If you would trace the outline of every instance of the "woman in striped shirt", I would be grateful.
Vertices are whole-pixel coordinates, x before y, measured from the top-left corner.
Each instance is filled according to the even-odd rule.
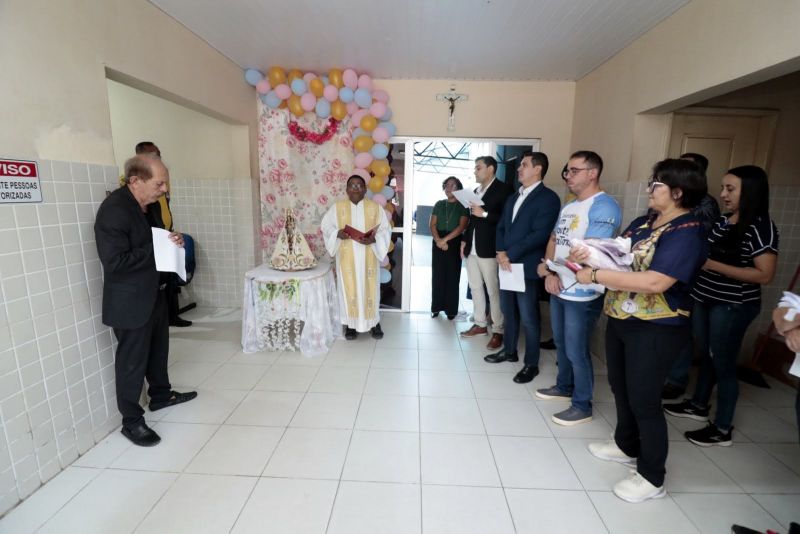
[[[732,169],[723,177],[721,195],[724,215],[715,223],[708,237],[710,254],[693,287],[692,295],[696,301],[693,314],[693,335],[702,357],[698,380],[693,397],[676,404],[665,404],[664,409],[670,415],[708,422],[705,428],[684,433],[687,439],[700,446],[732,445],[732,423],[738,395],[736,365],[745,331],[761,310],[761,285],[770,283],[775,275],[778,250],[778,231],[768,212],[769,196],[767,173],[759,167],[748,165]],[[717,386],[717,411],[713,423],[708,420],[710,399],[715,382]]]

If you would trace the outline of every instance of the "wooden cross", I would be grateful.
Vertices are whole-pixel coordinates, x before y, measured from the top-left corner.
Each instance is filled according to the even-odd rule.
[[[440,93],[436,95],[436,100],[439,101],[447,102],[449,111],[448,116],[448,131],[455,131],[455,116],[454,118],[456,103],[459,102],[464,102],[468,101],[468,95],[466,94],[457,93],[454,84],[452,84],[448,93]]]

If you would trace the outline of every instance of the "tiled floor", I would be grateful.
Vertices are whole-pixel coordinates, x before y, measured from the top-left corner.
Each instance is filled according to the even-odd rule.
[[[113,433],[0,521],[0,532],[107,533],[391,533],[628,533],[725,533],[733,522],[786,533],[790,521],[800,519],[800,448],[792,414],[794,394],[785,386],[763,391],[743,384],[734,447],[701,449],[685,441],[680,432],[698,425],[686,420],[669,419],[671,444],[666,498],[637,505],[625,503],[610,493],[611,485],[627,474],[626,467],[594,459],[585,448],[592,439],[607,439],[614,426],[614,408],[603,365],[597,362],[596,410],[593,422],[570,429],[554,425],[548,417],[565,404],[534,400],[532,390],[553,384],[556,370],[553,352],[542,353],[541,375],[527,387],[510,381],[518,365],[483,363],[485,339],[460,341],[456,330],[466,325],[421,315],[385,314],[382,323],[387,337],[378,343],[363,335],[355,342],[338,342],[327,355],[312,358],[293,353],[241,354],[238,313],[205,310],[194,313],[195,327],[172,332],[171,379],[178,389],[197,388],[200,397],[189,403],[146,416],[164,440],[152,450],[133,447],[118,433]]]

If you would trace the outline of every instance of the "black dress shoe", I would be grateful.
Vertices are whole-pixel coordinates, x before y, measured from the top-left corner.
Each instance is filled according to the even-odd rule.
[[[437,312],[431,312],[431,318],[435,318],[438,317],[440,312],[436,311]]]
[[[197,397],[197,392],[191,391],[192,392],[180,393],[172,390],[168,399],[161,401],[151,401],[149,404],[150,411],[154,411],[178,404],[187,402]]]
[[[484,361],[488,363],[515,362],[519,361],[518,352],[508,353],[503,349],[496,353],[490,354],[484,357]]]
[[[345,328],[345,339],[348,340],[354,340],[358,337],[358,333],[354,329],[350,328]]]
[[[121,433],[133,443],[138,446],[148,447],[157,445],[161,440],[157,433],[147,426],[144,421],[122,428]]]
[[[169,326],[182,327],[188,327],[192,325],[192,321],[186,320],[176,316],[176,317],[170,319],[169,324]]]
[[[379,323],[372,327],[371,330],[371,335],[373,339],[379,340],[383,338],[384,336],[380,323]]]
[[[453,321],[456,317],[456,315],[450,315],[448,314],[447,316],[448,320]]]
[[[514,382],[521,384],[531,382],[539,373],[538,366],[524,366],[523,369],[518,372],[513,379]]]
[[[540,342],[540,349],[547,350],[555,350],[556,346],[553,339],[552,339]]]

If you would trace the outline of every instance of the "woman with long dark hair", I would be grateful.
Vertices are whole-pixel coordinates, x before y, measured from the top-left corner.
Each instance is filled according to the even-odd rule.
[[[709,404],[713,387],[717,384],[717,409],[714,421],[703,428],[685,433],[686,439],[699,446],[732,445],[733,418],[738,396],[738,382],[736,372],[736,364],[746,330],[761,310],[761,286],[771,282],[775,274],[778,250],[778,230],[769,215],[769,193],[767,173],[759,167],[748,165],[731,169],[723,178],[721,195],[724,214],[716,222],[708,237],[710,254],[693,288],[692,295],[696,301],[693,317],[693,334],[702,359],[694,396],[680,403],[664,405],[664,409],[669,415],[708,422]]]
[[[453,191],[463,189],[462,183],[455,176],[450,176],[443,182],[442,187],[446,195],[446,199],[438,201],[434,206],[429,225],[433,237],[432,250],[432,292],[431,313],[432,317],[437,317],[443,310],[449,319],[453,320],[458,312],[459,299],[458,295],[461,271],[461,259],[460,255],[461,237],[468,223],[469,211],[453,196]]]

